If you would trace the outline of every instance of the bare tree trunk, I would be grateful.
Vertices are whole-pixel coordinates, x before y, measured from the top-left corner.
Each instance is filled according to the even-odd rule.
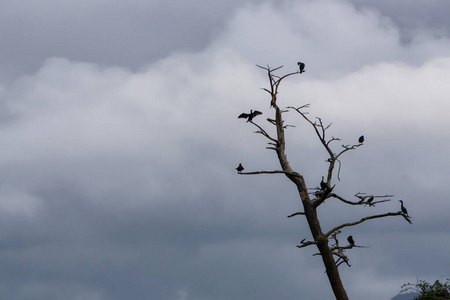
[[[340,278],[339,271],[334,259],[332,251],[328,244],[328,240],[322,232],[320,225],[319,220],[316,213],[316,209],[311,207],[311,205],[307,202],[305,206],[304,204],[305,213],[312,235],[315,241],[317,241],[317,247],[319,251],[323,261],[329,281],[336,299],[341,300],[349,299]]]

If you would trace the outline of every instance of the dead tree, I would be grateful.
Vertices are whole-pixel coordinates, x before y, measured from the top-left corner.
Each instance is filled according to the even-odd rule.
[[[341,300],[348,299],[347,295],[339,275],[338,266],[344,263],[350,267],[349,260],[344,251],[361,246],[353,245],[339,245],[338,235],[342,229],[360,224],[369,220],[394,216],[401,216],[411,224],[410,217],[401,211],[367,216],[360,219],[339,225],[327,230],[322,229],[316,209],[328,199],[334,199],[348,205],[361,205],[372,207],[378,204],[390,201],[393,195],[367,195],[363,193],[355,193],[356,200],[348,200],[334,192],[333,180],[339,177],[339,171],[335,174],[336,163],[341,164],[339,159],[344,153],[361,147],[363,143],[342,145],[339,152],[334,152],[331,146],[342,139],[327,136],[327,131],[332,124],[325,125],[320,117],[313,120],[308,118],[306,110],[309,104],[298,107],[288,107],[281,109],[277,103],[277,99],[280,83],[288,77],[302,73],[298,71],[289,73],[279,77],[273,73],[284,66],[274,68],[257,66],[267,71],[270,88],[261,88],[270,95],[270,106],[275,112],[274,119],[268,118],[267,120],[271,125],[275,126],[276,134],[270,134],[260,125],[251,120],[249,122],[258,128],[257,133],[262,135],[269,140],[266,148],[275,151],[282,170],[240,172],[241,175],[266,174],[283,174],[295,184],[303,207],[303,211],[291,214],[288,218],[300,215],[305,217],[311,232],[312,240],[303,239],[297,247],[301,248],[312,245],[316,246],[323,261],[330,284],[336,299]],[[290,126],[284,124],[283,115],[287,112],[295,112],[308,123],[314,130],[321,144],[325,148],[328,157],[326,161],[328,165],[327,173],[322,180],[321,187],[313,188],[313,192],[308,192],[308,187],[304,178],[300,173],[293,170],[288,162],[285,150],[285,130]]]

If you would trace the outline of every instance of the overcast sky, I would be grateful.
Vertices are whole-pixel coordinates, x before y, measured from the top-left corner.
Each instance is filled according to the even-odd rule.
[[[298,60],[306,63],[306,73],[287,79],[280,89],[280,106],[299,106],[310,102],[309,115],[333,124],[328,135],[342,138],[344,144],[354,144],[362,133],[367,138],[363,146],[342,157],[341,182],[334,180],[337,192],[350,199],[358,192],[381,195],[394,194],[392,201],[375,207],[348,207],[331,199],[319,209],[323,230],[371,214],[400,210],[398,199],[403,199],[414,222],[412,226],[399,217],[376,220],[343,230],[341,240],[352,234],[357,245],[369,246],[348,251],[351,267],[340,265],[342,281],[351,299],[381,300],[395,296],[403,283],[450,277],[450,207],[448,179],[450,168],[450,118],[450,6],[447,0],[386,1],[374,0],[330,1],[248,1],[68,0],[0,1],[0,293],[4,299],[31,300],[200,300],[295,299],[310,300],[334,298],[321,261],[313,247],[296,249],[299,240],[311,238],[304,218],[285,218],[302,207],[294,186],[282,175],[237,176],[235,168],[240,161],[247,171],[280,169],[274,152],[265,149],[267,141],[237,115],[255,108],[264,113],[254,120],[271,130],[266,118],[272,116],[268,95],[259,88],[268,87],[267,74],[255,65],[285,66],[279,73],[296,71]],[[287,154],[294,170],[304,175],[309,187],[316,187],[326,171],[326,155],[307,123],[293,113],[286,113],[287,122],[296,126],[287,130]]]

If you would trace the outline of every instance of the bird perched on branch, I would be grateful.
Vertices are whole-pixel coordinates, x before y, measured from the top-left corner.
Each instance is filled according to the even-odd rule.
[[[347,240],[352,247],[353,245],[354,247],[355,243],[352,236],[349,236],[347,239]]]
[[[304,68],[305,70],[305,64],[301,62],[296,63],[298,64],[300,73],[301,73],[305,72]]]
[[[241,173],[244,169],[244,168],[240,162],[238,166],[236,169],[238,172],[239,173]]]
[[[250,114],[244,113],[240,114],[238,117],[239,118],[247,118],[247,122],[252,121],[253,118],[257,116],[262,114],[262,112],[255,110],[256,111],[250,110]]]
[[[367,201],[366,203],[370,206],[372,206],[372,204],[371,204],[374,199],[374,198],[372,195]]]
[[[364,136],[362,136],[364,135],[360,136],[358,140],[360,144],[364,142]]]
[[[321,179],[320,186],[321,190],[323,190],[327,189],[328,186],[327,185],[324,181],[324,176],[322,176],[322,181]]]
[[[398,201],[401,202],[401,210],[405,215],[409,216],[406,208],[404,207],[403,202],[404,201],[400,200]]]

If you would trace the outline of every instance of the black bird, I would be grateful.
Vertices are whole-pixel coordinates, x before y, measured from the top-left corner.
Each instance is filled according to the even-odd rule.
[[[364,136],[362,136],[364,135],[360,136],[358,141],[359,141],[360,144],[364,142]]]
[[[259,115],[263,114],[259,111],[255,110],[256,111],[250,110],[250,114],[244,113],[241,114],[237,117],[240,118],[247,118],[247,122],[252,121],[252,119],[258,115]]]
[[[355,244],[355,243],[352,236],[349,236],[347,239],[347,240],[350,244],[352,246],[356,245]]]
[[[398,201],[401,202],[401,210],[404,214],[408,216],[408,213],[406,208],[404,207],[403,202],[404,201],[400,200]]]
[[[324,193],[321,189],[319,192],[319,190],[314,193],[314,194],[316,198],[321,198]]]
[[[305,64],[301,62],[298,62],[299,69],[300,73],[306,72],[305,71],[305,69],[304,71],[305,67]]]
[[[402,215],[406,221],[410,224],[412,224],[412,221],[411,221],[409,216]]]
[[[374,198],[372,195],[367,201],[367,203],[369,206],[373,205],[371,204],[374,199]]]
[[[324,176],[322,176],[322,179],[320,183],[321,190],[323,190],[327,189],[328,186],[327,185],[324,181]]]
[[[240,162],[238,166],[236,169],[238,172],[239,173],[241,173],[244,169],[244,168]]]

